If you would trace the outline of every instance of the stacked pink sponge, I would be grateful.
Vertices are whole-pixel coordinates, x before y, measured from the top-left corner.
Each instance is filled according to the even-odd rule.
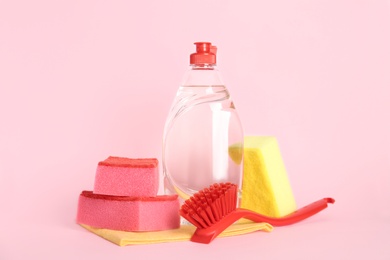
[[[156,196],[158,191],[159,178],[158,167],[158,160],[153,158],[133,159],[118,157],[110,157],[105,160],[98,163],[98,165],[95,178],[94,193],[99,194],[123,196],[152,197]]]
[[[79,197],[77,216],[76,222],[80,224],[85,224],[93,227],[127,231],[155,231],[179,228],[180,224],[179,205],[178,195],[164,196],[157,196],[159,179],[158,170],[158,160],[153,158],[151,159],[134,159],[119,157],[110,157],[98,164],[95,178],[94,191],[83,191]]]

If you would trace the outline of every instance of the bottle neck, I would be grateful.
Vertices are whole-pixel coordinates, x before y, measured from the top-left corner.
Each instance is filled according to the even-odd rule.
[[[192,64],[190,65],[192,70],[214,70],[216,66],[215,64]]]
[[[215,64],[191,64],[189,69],[185,74],[182,81],[182,86],[199,85],[224,85],[221,77]]]

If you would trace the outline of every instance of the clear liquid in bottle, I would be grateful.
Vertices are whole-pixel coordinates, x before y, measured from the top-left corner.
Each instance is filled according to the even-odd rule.
[[[163,165],[165,194],[177,193],[183,201],[199,191],[215,183],[228,182],[236,184],[241,188],[242,170],[242,159],[243,133],[240,120],[227,88],[223,84],[217,70],[213,64],[193,64],[192,68],[185,77],[184,83],[178,90],[165,125],[163,141]],[[230,153],[232,146],[237,151],[233,157]]]

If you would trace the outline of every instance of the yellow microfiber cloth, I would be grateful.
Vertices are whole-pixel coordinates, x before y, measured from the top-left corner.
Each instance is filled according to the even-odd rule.
[[[276,138],[271,136],[244,136],[244,163],[243,176],[241,208],[245,208],[270,217],[282,217],[296,211],[296,204],[283,161]],[[240,157],[243,148],[232,146],[229,149],[229,153],[233,160],[236,157]]]
[[[151,232],[130,232],[106,229],[93,228],[93,227],[87,225],[79,224],[84,228],[109,241],[120,246],[132,245],[141,244],[149,244],[170,242],[189,241],[195,231],[195,227],[191,225],[183,225],[178,229],[174,229],[161,231]],[[234,224],[227,228],[224,232],[219,235],[219,237],[225,237],[245,234],[256,231],[260,231],[271,232],[273,228],[270,224],[266,223],[248,223],[244,224]]]

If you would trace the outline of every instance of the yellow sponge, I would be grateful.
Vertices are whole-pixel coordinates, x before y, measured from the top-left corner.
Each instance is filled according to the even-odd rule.
[[[241,208],[246,208],[264,215],[275,217],[282,217],[296,211],[296,205],[292,190],[290,185],[276,137],[267,136],[245,136],[244,141],[244,163],[242,191]],[[241,148],[232,146],[229,150],[230,156],[233,158],[240,156]]]

